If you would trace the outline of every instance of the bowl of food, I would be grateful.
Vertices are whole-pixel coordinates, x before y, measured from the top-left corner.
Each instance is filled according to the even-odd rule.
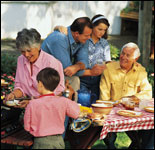
[[[111,111],[113,107],[113,105],[111,104],[107,104],[101,103],[103,104],[96,104],[98,103],[90,105],[92,106],[92,109],[94,113],[99,113],[108,115]]]

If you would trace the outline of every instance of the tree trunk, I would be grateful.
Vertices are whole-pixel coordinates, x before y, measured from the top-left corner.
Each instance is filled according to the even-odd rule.
[[[147,68],[149,63],[149,59],[151,46],[151,34],[152,18],[152,11],[153,1],[140,1],[139,10],[139,16],[138,33],[138,45],[140,49],[141,53],[140,61],[145,68]]]

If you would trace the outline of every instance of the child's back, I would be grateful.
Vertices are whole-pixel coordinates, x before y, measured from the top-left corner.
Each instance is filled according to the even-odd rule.
[[[34,136],[34,140],[33,149],[63,149],[66,147],[65,146],[62,135],[64,131],[64,124],[66,115],[73,118],[77,118],[79,116],[80,110],[80,109],[77,103],[68,99],[64,97],[54,96],[53,92],[56,88],[60,82],[60,78],[59,74],[55,69],[47,67],[41,70],[36,77],[38,82],[38,91],[41,95],[40,98],[31,100],[27,106],[25,111],[24,118],[24,128]]]
[[[77,118],[80,112],[80,111],[79,107],[77,103],[68,99],[64,97],[54,96],[42,96],[41,98],[37,99],[31,100],[26,109],[24,119],[25,129],[31,133],[33,135],[38,137],[39,136],[45,136],[59,134],[63,134],[64,130],[64,123],[66,115],[73,118]]]

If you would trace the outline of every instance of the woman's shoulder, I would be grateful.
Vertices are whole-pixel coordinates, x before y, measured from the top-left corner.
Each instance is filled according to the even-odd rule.
[[[23,61],[23,63],[28,60],[22,55],[20,55],[19,57],[18,55],[17,62],[17,63],[22,64]]]
[[[103,38],[102,39],[101,37],[100,42],[105,45],[109,45],[109,44],[107,40]]]
[[[24,57],[25,56],[22,55],[18,56],[18,60],[24,59]]]

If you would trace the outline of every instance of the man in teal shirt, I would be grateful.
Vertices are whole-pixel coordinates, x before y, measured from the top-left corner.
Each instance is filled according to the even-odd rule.
[[[80,76],[82,75],[84,71],[80,71],[88,67],[88,52],[86,44],[85,44],[88,39],[89,39],[92,32],[92,25],[89,18],[87,17],[80,17],[82,18],[77,18],[72,24],[72,25],[68,27],[68,35],[66,35],[58,31],[55,31],[48,36],[43,42],[41,48],[46,52],[52,55],[59,60],[60,60],[63,66],[64,72],[65,75],[70,77],[74,75]]]

